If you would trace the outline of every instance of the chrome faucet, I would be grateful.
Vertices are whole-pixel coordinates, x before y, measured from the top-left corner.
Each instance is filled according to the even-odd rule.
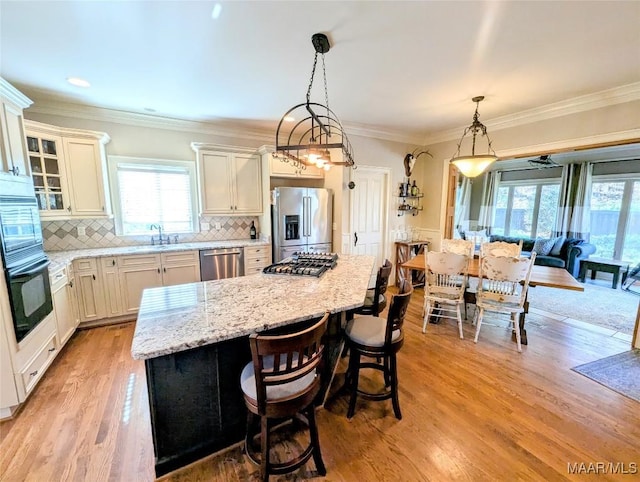
[[[170,244],[170,237],[166,235],[164,237],[163,234],[163,230],[161,225],[159,224],[154,224],[150,225],[150,230],[157,229],[158,231],[158,235],[157,240],[154,235],[151,236],[151,244],[154,245],[156,244],[156,239],[158,245],[166,244]],[[176,238],[176,243],[177,241],[177,236]]]

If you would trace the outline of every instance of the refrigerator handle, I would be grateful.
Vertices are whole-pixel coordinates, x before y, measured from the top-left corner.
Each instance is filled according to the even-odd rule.
[[[311,226],[310,228],[311,223],[310,218],[311,214],[310,205],[311,198],[308,196],[303,196],[303,221],[304,219],[303,228],[303,233],[306,237],[311,235]]]

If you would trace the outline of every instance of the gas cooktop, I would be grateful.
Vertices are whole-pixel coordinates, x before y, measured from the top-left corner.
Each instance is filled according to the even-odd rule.
[[[296,275],[320,277],[326,271],[336,266],[338,258],[338,255],[334,253],[301,253],[295,253],[290,257],[264,268],[263,272],[269,274],[277,274]]]

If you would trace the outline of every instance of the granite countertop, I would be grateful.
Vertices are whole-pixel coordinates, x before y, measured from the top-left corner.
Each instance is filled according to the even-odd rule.
[[[322,316],[327,309],[333,313],[356,308],[363,304],[375,261],[374,256],[340,255],[336,267],[324,273],[320,278],[290,275],[267,274],[261,273],[255,275],[181,285],[153,288],[144,290],[132,345],[131,353],[134,359],[149,359],[251,334],[256,332]]]
[[[186,243],[181,243],[165,245],[140,245],[116,247],[86,249],[62,251],[52,251],[46,253],[50,260],[49,272],[54,273],[74,260],[82,258],[91,258],[115,256],[138,254],[154,254],[168,252],[197,250],[206,249],[240,247],[261,246],[267,246],[271,244],[264,240],[239,239],[237,240],[213,241]]]

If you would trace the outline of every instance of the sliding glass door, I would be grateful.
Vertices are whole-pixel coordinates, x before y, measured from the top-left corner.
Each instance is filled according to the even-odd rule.
[[[590,212],[591,231],[590,242],[597,247],[596,256],[604,258],[640,262],[640,179],[631,179],[594,178],[592,185]]]

